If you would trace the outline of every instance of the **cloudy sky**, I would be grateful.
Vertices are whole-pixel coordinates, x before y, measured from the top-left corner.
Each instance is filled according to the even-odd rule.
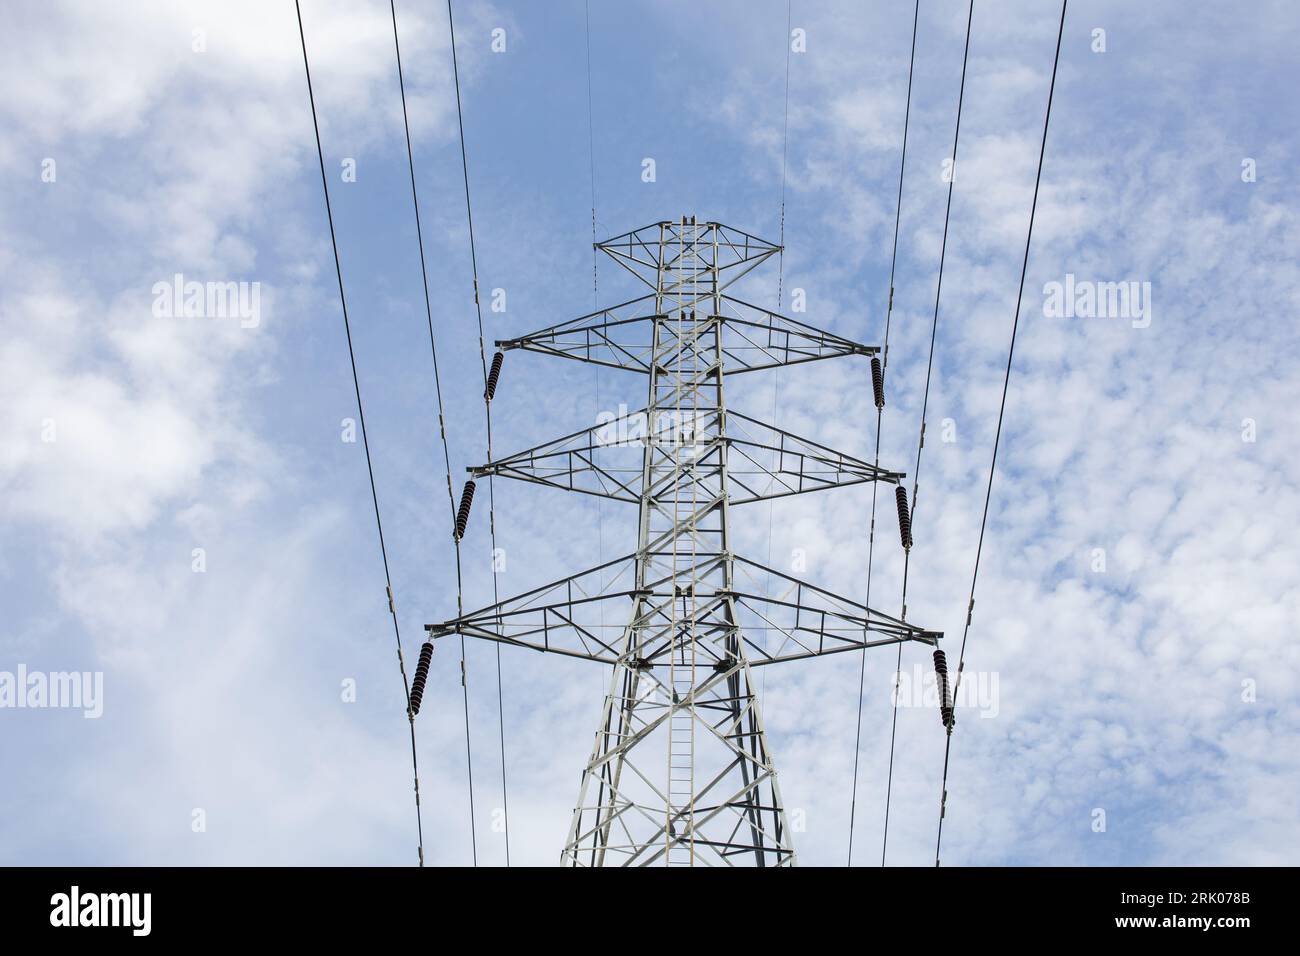
[[[0,600],[0,672],[102,672],[103,710],[0,708],[0,863],[415,863],[409,744],[362,448],[341,438],[356,412],[292,3],[80,3],[18,6],[0,37]],[[1076,0],[1070,10],[965,674],[986,695],[957,710],[944,864],[1296,863],[1300,652],[1300,501],[1295,60],[1300,14],[1281,0],[1241,9]],[[461,2],[455,10],[481,286],[506,291],[506,311],[484,313],[490,338],[520,334],[592,309],[591,168],[600,238],[687,213],[779,238],[787,3],[591,0],[591,144],[583,2]],[[398,610],[409,660],[426,624],[455,613],[446,494],[388,4],[305,1],[303,14]],[[1059,12],[1054,3],[976,3],[909,586],[908,619],[960,639],[1005,364]],[[784,288],[805,290],[808,323],[872,344],[883,338],[912,5],[795,1],[808,49],[790,56]],[[556,862],[607,683],[599,665],[502,650],[500,725],[495,646],[466,649],[479,863],[503,864],[501,737],[507,757],[511,862]],[[445,9],[397,4],[455,478],[484,458],[480,373]],[[967,3],[924,0],[920,18],[881,463],[911,473],[916,451]],[[846,861],[860,659],[844,654],[763,672],[764,712],[802,863]],[[635,509],[499,481],[495,511],[509,594],[631,551]],[[866,486],[736,512],[737,550],[782,568],[802,548],[811,581],[862,596],[871,492]],[[642,393],[638,376],[512,353],[493,409],[497,453],[574,431]],[[871,453],[875,418],[866,363],[842,359],[738,384],[728,404],[855,455]],[[472,861],[459,651],[440,646],[418,727],[427,860],[438,865]],[[933,706],[899,708],[888,862],[932,864],[944,735]],[[867,655],[854,864],[879,864],[895,652]],[[257,321],[156,315],[154,287],[180,273],[186,280],[260,283]],[[1134,282],[1149,290],[1142,317],[1052,314],[1044,289],[1072,274],[1077,283]],[[903,556],[887,509],[882,514],[871,603],[897,614]],[[487,525],[478,512],[464,543],[467,605],[491,600]],[[600,299],[611,304],[637,293],[611,262],[599,265]],[[775,261],[746,281],[746,298],[777,305]],[[929,666],[920,647],[904,649],[904,672]]]

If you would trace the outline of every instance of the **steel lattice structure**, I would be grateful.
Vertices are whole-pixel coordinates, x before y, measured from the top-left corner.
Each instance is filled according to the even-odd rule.
[[[908,641],[935,644],[941,636],[732,553],[729,531],[731,506],[870,481],[898,484],[902,476],[726,409],[723,385],[728,375],[878,351],[726,295],[726,289],[781,248],[724,224],[683,219],[650,225],[596,245],[653,290],[645,296],[498,345],[644,373],[649,383],[645,409],[610,417],[594,427],[471,469],[474,476],[502,476],[639,504],[639,534],[636,552],[428,629],[432,639],[458,634],[611,664],[609,689],[561,859],[567,865],[793,865],[796,859],[751,672],[757,666]],[[780,593],[767,593],[770,581],[780,582]]]

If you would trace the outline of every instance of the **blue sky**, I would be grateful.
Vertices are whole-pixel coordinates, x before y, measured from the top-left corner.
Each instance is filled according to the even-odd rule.
[[[1,40],[0,233],[0,596],[0,671],[103,671],[104,716],[90,721],[74,710],[0,709],[7,783],[0,793],[0,863],[411,863],[415,858],[408,743],[361,447],[340,441],[340,422],[355,412],[292,4],[46,4],[19,10]],[[1297,374],[1296,11],[1281,2],[1237,10],[1075,1],[1070,8],[966,674],[998,675],[998,716],[958,710],[944,863],[1295,863],[1300,849],[1292,796],[1300,779],[1294,636],[1300,614],[1296,440]],[[591,310],[591,163],[601,238],[685,212],[778,239],[786,3],[591,3],[594,150],[589,154],[583,4],[458,3],[457,24],[481,286],[506,289],[507,312],[484,312],[490,338],[519,334]],[[303,10],[375,467],[408,659],[427,624],[454,613],[449,523],[387,3],[306,3]],[[909,591],[909,618],[959,638],[995,423],[1059,9],[1055,4],[977,2]],[[882,339],[912,5],[794,2],[808,51],[791,57],[784,286],[807,291],[807,322],[876,345]],[[484,458],[480,375],[444,10],[398,4],[455,478]],[[922,2],[881,464],[912,471],[967,4]],[[606,685],[599,666],[501,652],[513,863],[556,861]],[[807,822],[795,842],[804,863],[844,862],[859,662],[848,654],[763,674],[764,709],[786,804]],[[634,515],[615,505],[499,481],[496,514],[509,594],[632,550]],[[854,596],[863,592],[870,490],[860,488],[754,507],[737,516],[738,550],[781,567],[803,548],[811,580]],[[593,424],[598,411],[640,398],[638,377],[512,353],[494,406],[495,450],[504,453]],[[867,366],[842,359],[736,384],[728,404],[851,454],[869,454],[874,421]],[[418,726],[427,859],[445,865],[471,860],[458,659],[441,647]],[[932,707],[899,709],[889,862],[931,862],[944,735]],[[495,647],[467,648],[480,863],[503,863]],[[879,860],[893,652],[868,656],[855,864]],[[153,316],[151,287],[178,272],[193,280],[261,282],[261,322]],[[1045,316],[1043,287],[1069,273],[1082,280],[1151,282],[1152,322]],[[468,606],[490,600],[489,548],[481,501],[465,543]],[[871,603],[896,614],[902,558],[885,511]],[[745,298],[776,305],[775,263],[746,280]],[[634,285],[600,263],[601,302],[631,298]],[[506,52],[490,52],[492,29],[506,30]],[[343,159],[356,159],[357,182],[341,182]],[[907,648],[905,670],[929,657]]]

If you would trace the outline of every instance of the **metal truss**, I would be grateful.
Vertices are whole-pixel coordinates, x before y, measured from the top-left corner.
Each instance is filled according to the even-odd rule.
[[[721,294],[702,304],[716,310],[693,321],[693,333],[716,323],[722,331],[722,343],[712,360],[724,365],[724,375],[755,371],[850,355],[875,355],[879,349],[851,341],[730,296]],[[514,339],[498,340],[496,345],[503,350],[521,349],[578,360],[607,367],[651,373],[650,327],[668,324],[668,316],[657,309],[662,298],[651,294]],[[701,374],[712,374],[714,369],[702,365]]]
[[[501,476],[632,503],[642,502],[643,457],[648,453],[667,462],[682,454],[697,473],[713,468],[721,480],[724,452],[728,453],[729,504],[742,504],[873,481],[896,484],[903,476],[732,410],[707,412],[702,420],[681,421],[671,411],[644,409],[607,416],[600,424],[470,469],[474,477]],[[660,504],[662,491],[671,489],[678,474],[675,468],[661,475],[659,485],[647,489],[649,501]]]
[[[698,224],[684,220],[677,222],[665,221],[652,224],[597,244],[596,247],[607,254],[648,286],[657,298],[674,297],[687,288],[697,288],[699,275],[706,272],[711,292],[720,292],[773,255],[781,251],[781,247],[721,223]]]
[[[725,289],[780,248],[732,227],[683,219],[657,223],[597,245],[654,290],[651,294],[499,345],[645,373],[648,401],[640,411],[606,415],[594,426],[474,468],[474,475],[496,475],[639,504],[638,546],[634,553],[426,629],[434,639],[457,634],[605,664],[612,669],[609,687],[562,857],[566,865],[793,865],[796,858],[752,678],[752,668],[908,641],[933,644],[943,637],[733,553],[729,532],[730,506],[868,482],[897,483],[904,477],[726,408],[723,384],[727,374],[878,351],[723,294]]]
[[[612,665],[628,662],[647,671],[664,662],[682,628],[680,607],[690,596],[681,592],[669,551],[630,554],[430,628],[433,637],[457,634]],[[730,638],[737,635],[752,666],[785,662],[907,641],[935,644],[940,636],[738,555],[699,552],[696,565],[686,570],[697,580],[707,581],[730,561],[740,580],[735,587],[713,589],[695,603],[695,639],[703,661],[714,668],[729,663]],[[634,586],[638,562],[652,569],[642,589]],[[629,631],[640,631],[634,652],[630,647]],[[781,591],[772,594],[764,580],[780,584]]]

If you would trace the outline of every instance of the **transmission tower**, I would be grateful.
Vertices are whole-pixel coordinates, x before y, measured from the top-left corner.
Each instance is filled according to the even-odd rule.
[[[646,408],[604,417],[596,426],[470,469],[472,477],[500,476],[638,504],[640,533],[634,553],[427,629],[431,640],[458,634],[612,665],[609,689],[561,858],[567,865],[793,865],[796,858],[752,675],[754,667],[911,641],[934,645],[940,636],[733,553],[729,531],[731,506],[871,481],[898,485],[902,476],[726,408],[723,383],[729,375],[878,351],[734,298],[725,290],[781,248],[721,223],[696,223],[694,216],[648,226],[596,245],[653,290],[634,300],[498,344],[501,350],[526,350],[641,373],[649,379]]]

